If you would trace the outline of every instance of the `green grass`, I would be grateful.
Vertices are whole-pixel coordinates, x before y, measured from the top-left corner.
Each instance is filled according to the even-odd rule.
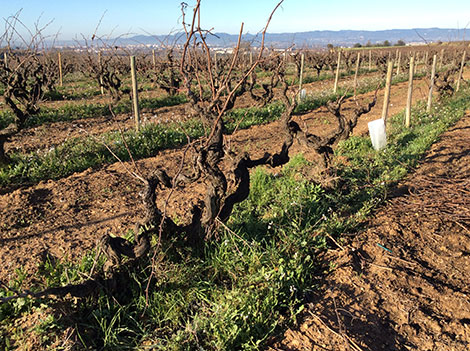
[[[91,98],[100,95],[100,90],[97,85],[87,84],[83,84],[80,86],[70,86],[56,87],[55,91],[47,92],[44,95],[44,100],[49,101],[64,101],[86,99]]]
[[[119,132],[110,132],[102,135],[98,139],[90,137],[70,139],[46,152],[33,152],[28,154],[14,153],[11,156],[12,161],[10,165],[0,169],[0,186],[5,186],[10,184],[31,183],[47,179],[57,179],[90,168],[117,161],[102,142],[106,143],[121,160],[128,160],[129,156]],[[204,129],[201,122],[196,120],[192,120],[177,124],[148,124],[139,133],[129,130],[124,133],[132,155],[137,159],[154,156],[158,151],[183,145],[187,142],[186,133],[192,138],[198,138],[204,135]],[[243,129],[277,120],[281,115],[284,108],[278,101],[263,108],[256,108],[236,109],[229,112],[225,118],[228,131],[232,132],[238,124],[238,129]],[[297,106],[295,113],[305,113],[335,100],[345,92],[343,87],[336,94],[331,90],[326,90],[318,94],[309,96]],[[357,90],[359,94],[374,90],[379,82],[383,84],[379,78],[368,78],[360,83]],[[141,107],[150,109],[157,104],[162,103],[166,104],[177,103],[181,97],[175,97],[175,100],[142,100]],[[98,112],[94,108],[109,112],[108,107],[89,105],[89,116],[93,115]],[[67,116],[66,112],[52,111],[49,121]],[[394,78],[394,83],[405,81],[407,75],[399,75]],[[119,113],[124,112],[122,108],[132,108],[126,105],[114,107],[115,112]],[[68,109],[69,116],[73,119],[73,109]],[[45,121],[47,115],[45,111],[40,120]],[[352,92],[350,88],[345,95],[352,96]],[[81,106],[77,111],[83,111]],[[30,123],[35,123],[33,118]]]
[[[414,169],[424,153],[439,136],[460,118],[470,106],[467,89],[445,103],[436,105],[431,114],[426,114],[421,103],[412,112],[412,129],[403,128],[403,113],[389,119],[389,144],[384,151],[373,151],[368,137],[352,137],[338,146],[336,153],[347,159],[345,163],[337,165],[335,171],[341,180],[332,188],[325,188],[302,175],[312,166],[300,155],[295,157],[276,175],[259,168],[252,173],[249,198],[236,207],[233,215],[227,224],[230,230],[220,229],[218,240],[207,241],[201,248],[181,247],[176,237],[165,243],[157,255],[157,273],[146,296],[150,260],[128,271],[125,286],[112,296],[102,294],[70,305],[71,312],[67,315],[54,313],[36,332],[40,335],[58,335],[68,327],[75,328],[83,349],[116,350],[143,349],[152,347],[157,350],[259,350],[271,336],[293,324],[313,291],[321,288],[323,275],[332,269],[330,262],[325,261],[322,254],[328,246],[328,235],[341,242],[343,233],[354,233],[364,224],[374,210],[385,200],[388,189]],[[53,301],[25,299],[16,306],[14,301],[0,306],[0,328],[7,331],[19,316],[30,313],[42,305],[53,306]],[[65,274],[75,269],[62,261],[48,264],[36,278],[45,285],[59,285],[66,281]],[[7,333],[0,333],[0,346],[8,350],[7,344],[13,342]],[[90,252],[87,262],[74,270],[89,270]],[[80,279],[80,274],[75,274],[70,280]],[[45,340],[44,349],[51,343]],[[10,294],[4,290],[0,294]]]
[[[36,115],[29,117],[26,122],[26,127],[35,127],[47,123],[99,117],[111,115],[108,104],[69,104],[59,108],[47,108],[43,107],[40,112]],[[185,96],[180,95],[168,96],[156,98],[143,98],[138,101],[142,110],[151,110],[166,106],[172,106],[181,104],[187,101]],[[131,101],[124,100],[113,106],[113,111],[118,114],[121,113],[132,113],[132,107]],[[8,110],[0,111],[0,129],[5,127],[14,120],[12,112]]]
[[[350,85],[339,87],[337,93],[333,93],[333,89],[327,90],[326,89],[315,95],[308,96],[296,107],[295,112],[300,114],[307,113],[312,110],[326,105],[329,102],[335,101],[344,94],[347,97],[352,97],[354,92]],[[385,81],[379,77],[369,77],[358,82],[357,89],[357,94],[363,94],[375,90],[378,86],[382,89],[385,85]],[[404,73],[392,77],[392,85],[407,81],[408,79],[408,75]],[[424,72],[418,72],[413,76],[416,78],[420,78],[426,75]]]
[[[12,153],[11,157],[12,161],[10,165],[0,169],[0,185],[5,185],[17,183],[36,182],[45,179],[57,179],[78,171],[108,163],[116,162],[116,159],[106,146],[110,148],[116,156],[125,161],[130,159],[123,137],[134,158],[139,159],[152,156],[161,150],[181,146],[187,142],[186,134],[193,139],[201,137],[205,132],[201,122],[193,119],[180,124],[171,123],[167,124],[147,124],[138,132],[131,130],[125,131],[122,136],[119,132],[109,132],[96,137],[78,138],[70,139],[60,145],[45,152],[35,152],[27,154]],[[226,115],[228,131],[233,131],[237,125],[241,128],[247,128],[255,124],[270,122],[279,116],[283,108],[279,103],[262,109],[256,108],[240,109]]]
[[[314,69],[309,72],[306,72],[303,77],[303,84],[307,84],[320,81],[323,81],[335,78],[335,74],[331,73],[326,70],[322,70],[324,71],[320,73],[319,77]],[[360,79],[361,75],[378,72],[376,68],[369,70],[365,68],[360,68],[358,74]],[[343,71],[339,73],[340,79],[347,77],[354,76],[355,72],[353,71],[345,72],[343,68]],[[299,78],[293,78],[293,84],[299,84]]]

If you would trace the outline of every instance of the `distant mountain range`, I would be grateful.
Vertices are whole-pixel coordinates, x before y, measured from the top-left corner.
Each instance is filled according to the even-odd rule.
[[[350,30],[328,31],[314,31],[291,33],[267,33],[265,43],[267,47],[282,48],[287,48],[293,45],[297,48],[310,47],[325,47],[329,44],[336,46],[352,46],[357,43],[364,45],[368,43],[374,44],[381,43],[388,40],[392,45],[401,39],[406,43],[421,43],[443,41],[441,42],[462,40],[466,39],[465,30],[438,28],[417,28],[415,29],[396,29],[376,31]],[[139,35],[130,37],[104,40],[108,45],[129,46],[155,46],[181,44],[184,42],[184,34],[180,33],[169,35]],[[238,35],[223,33],[216,33],[207,37],[207,42],[211,47],[228,48],[236,46],[238,38]],[[255,35],[247,33],[243,35],[242,39],[245,44],[248,43],[253,46],[259,46],[261,41],[261,34]],[[55,43],[56,45],[67,46],[74,46],[78,43],[74,41],[63,41]]]

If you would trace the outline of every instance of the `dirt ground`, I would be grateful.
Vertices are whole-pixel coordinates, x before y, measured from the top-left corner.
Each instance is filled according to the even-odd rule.
[[[106,232],[119,236],[124,235],[140,217],[141,201],[138,193],[141,187],[134,178],[130,177],[128,171],[131,165],[117,163],[94,170],[90,169],[59,180],[43,181],[36,185],[21,187],[15,190],[7,189],[0,190],[0,263],[0,279],[9,281],[15,274],[15,269],[21,267],[28,273],[29,279],[33,279],[37,267],[46,255],[59,258],[67,258],[75,261],[79,260],[83,252],[95,247],[96,241]],[[281,142],[278,135],[280,128],[278,121],[268,124],[254,127],[236,132],[233,136],[229,136],[232,148],[250,151],[254,157],[281,149]],[[168,213],[188,221],[188,208],[202,197],[203,185],[199,183],[182,191],[175,191],[168,205]],[[154,157],[138,161],[137,164],[143,175],[160,165],[165,165],[170,175],[176,173],[184,153],[184,149],[164,150]],[[335,127],[334,118],[324,107],[302,116],[298,116],[297,120],[303,128],[323,134]],[[393,86],[390,107],[390,114],[398,113],[405,107],[407,83],[401,83]],[[360,134],[367,133],[367,121],[380,118],[383,95],[381,90],[376,106],[370,113],[361,117],[355,132]],[[291,155],[301,152],[311,161],[316,161],[317,155],[295,143]],[[362,104],[372,101],[373,92],[358,97],[357,103]],[[344,110],[348,115],[357,104],[350,100],[344,104]],[[164,191],[158,194],[159,205],[163,206],[167,193]],[[187,193],[202,195],[188,198]],[[417,92],[416,99],[421,97]]]
[[[328,253],[337,268],[326,280],[325,287],[309,305],[303,323],[297,328],[286,332],[285,338],[273,346],[273,350],[371,350],[426,350],[433,351],[468,350],[470,343],[470,303],[469,299],[470,231],[469,175],[470,171],[470,115],[467,115],[432,148],[416,173],[394,190],[387,205],[380,210],[365,231],[350,237],[341,247]],[[140,184],[127,173],[132,165],[115,163],[95,170],[90,169],[56,181],[45,181],[13,190],[3,189],[0,194],[0,279],[7,281],[13,277],[17,268],[22,267],[32,282],[38,265],[46,255],[78,261],[85,251],[95,247],[97,240],[106,232],[123,236],[141,216]],[[280,149],[279,122],[239,131],[230,137],[232,148],[249,150],[256,155]],[[171,176],[176,172],[184,153],[183,149],[161,151],[157,156],[136,162],[143,175],[158,165],[166,165]],[[295,119],[311,132],[325,133],[334,127],[333,119],[323,107]],[[167,212],[184,220],[190,207],[198,198],[188,198],[187,193],[201,193],[204,185],[195,183],[194,188],[174,192]],[[402,111],[406,102],[407,82],[392,86],[390,115]],[[380,91],[376,107],[360,119],[355,134],[367,134],[367,122],[381,116],[383,91]],[[316,155],[295,143],[291,155],[302,152],[308,160],[316,161]],[[423,80],[417,86],[415,101],[426,97]],[[358,97],[359,104],[371,101],[373,92]],[[348,114],[357,105],[350,99],[344,106]],[[157,194],[160,207],[168,194],[164,191]]]
[[[299,327],[287,331],[282,339],[269,350],[327,350],[336,351],[385,350],[456,351],[470,350],[470,127],[470,110],[467,115],[435,144],[427,154],[417,171],[396,187],[390,195],[390,200],[375,216],[363,232],[350,237],[337,249],[328,253],[329,258],[337,268],[327,277],[323,288],[307,307],[307,311]]]

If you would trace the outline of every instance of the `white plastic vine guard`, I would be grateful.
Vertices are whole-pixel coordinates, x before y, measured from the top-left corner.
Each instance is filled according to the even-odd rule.
[[[385,125],[383,119],[378,119],[368,123],[368,126],[371,140],[373,148],[376,150],[380,150],[386,147],[387,142]]]

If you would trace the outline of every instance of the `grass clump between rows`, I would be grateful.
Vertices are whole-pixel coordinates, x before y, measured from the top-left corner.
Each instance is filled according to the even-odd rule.
[[[48,123],[70,121],[81,119],[111,116],[108,104],[96,103],[98,104],[68,104],[58,108],[53,108],[43,107],[37,115],[30,116],[26,121],[26,127],[34,127]],[[144,110],[153,110],[161,107],[178,105],[187,101],[185,95],[175,95],[156,98],[141,98],[138,105]],[[132,104],[130,100],[126,100],[118,103],[113,107],[113,112],[117,114],[132,113]],[[13,122],[14,117],[12,112],[8,110],[0,111],[0,129],[4,128]]]

